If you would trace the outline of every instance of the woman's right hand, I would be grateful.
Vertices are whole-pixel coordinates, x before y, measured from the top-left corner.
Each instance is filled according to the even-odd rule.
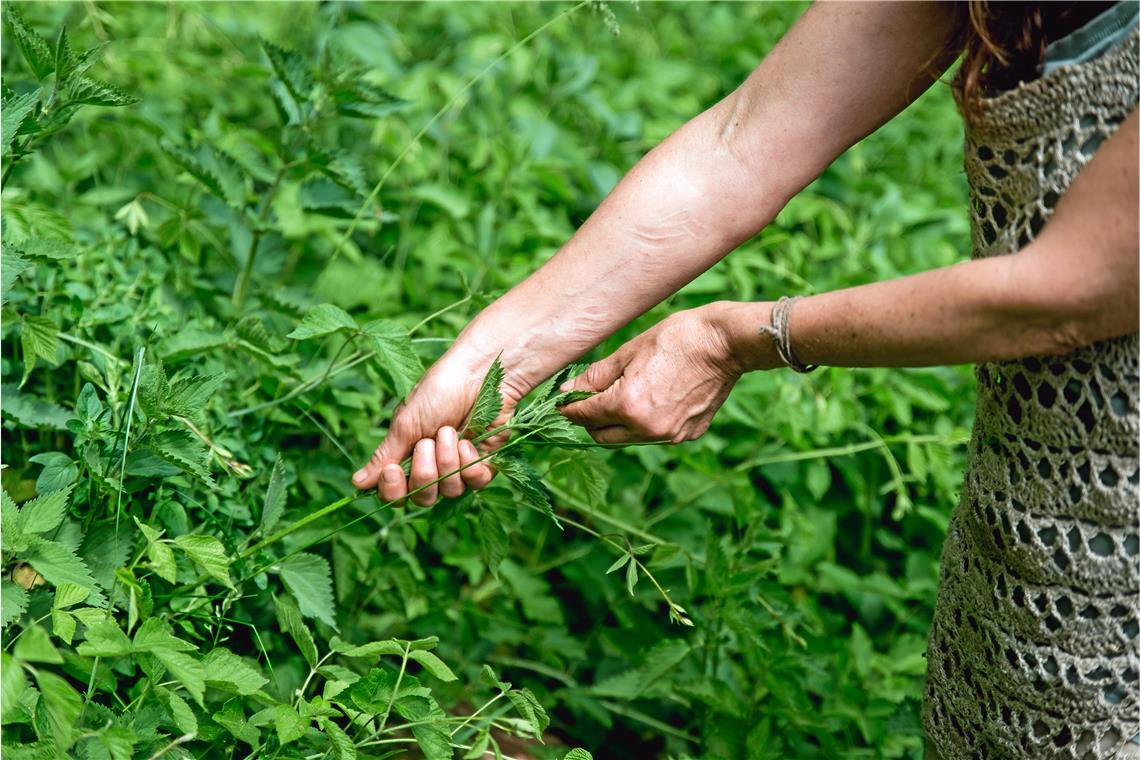
[[[429,485],[441,476],[474,462],[482,455],[471,441],[462,437],[462,431],[490,362],[471,362],[458,359],[450,352],[436,363],[413,389],[404,403],[397,407],[388,434],[365,465],[353,475],[353,484],[360,489],[376,488],[383,501],[396,501],[423,486],[422,491],[411,496],[413,503],[429,507],[441,496],[451,498],[460,497],[468,487],[478,489],[488,485],[494,473],[487,463],[477,463],[435,484]],[[514,391],[508,382],[503,383],[503,410],[492,427],[507,421],[526,390]],[[495,436],[480,444],[484,453],[502,445],[506,436]],[[406,479],[400,463],[408,457],[412,457],[410,474]]]

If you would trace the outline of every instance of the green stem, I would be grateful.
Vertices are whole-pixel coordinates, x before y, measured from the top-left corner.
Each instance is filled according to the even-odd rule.
[[[406,643],[398,676],[387,705],[380,721],[379,727],[375,733],[379,735],[383,734],[386,725],[400,688],[405,671],[410,651],[410,643]]]

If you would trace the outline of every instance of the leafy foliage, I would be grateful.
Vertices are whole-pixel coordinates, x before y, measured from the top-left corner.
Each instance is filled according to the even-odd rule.
[[[494,456],[502,475],[486,490],[426,511],[347,492],[350,474],[386,431],[396,405],[475,311],[557,249],[639,155],[746,75],[802,9],[796,4],[647,4],[568,14],[496,64],[496,57],[564,9],[540,4],[4,4],[2,126],[3,468],[0,705],[4,752],[15,757],[379,757],[411,747],[426,757],[526,756],[588,760],[587,746],[601,757],[919,757],[918,708],[940,543],[957,490],[972,401],[971,373],[961,369],[760,374],[743,379],[707,436],[686,446],[597,450],[557,413],[571,367],[539,388],[508,421],[509,443]],[[602,354],[671,311],[722,298],[750,299],[835,288],[954,262],[968,246],[957,122],[949,93],[937,87],[888,127],[853,148],[782,212],[776,224],[600,348]],[[467,429],[477,438],[501,421],[501,366],[489,372]]]

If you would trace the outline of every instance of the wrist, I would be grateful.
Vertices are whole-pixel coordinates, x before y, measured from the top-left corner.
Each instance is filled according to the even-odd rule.
[[[722,301],[710,304],[704,308],[710,327],[718,333],[726,353],[724,359],[739,375],[750,371],[771,369],[782,364],[770,338],[759,331],[760,326],[771,324],[772,302],[742,302]]]

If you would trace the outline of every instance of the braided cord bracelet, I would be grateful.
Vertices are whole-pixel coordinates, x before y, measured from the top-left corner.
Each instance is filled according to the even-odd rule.
[[[788,367],[799,373],[808,373],[817,369],[818,365],[804,365],[795,354],[791,344],[790,329],[790,318],[793,304],[802,297],[798,296],[789,297],[784,296],[779,298],[772,310],[772,324],[768,326],[761,326],[758,332],[772,337],[779,356]]]

